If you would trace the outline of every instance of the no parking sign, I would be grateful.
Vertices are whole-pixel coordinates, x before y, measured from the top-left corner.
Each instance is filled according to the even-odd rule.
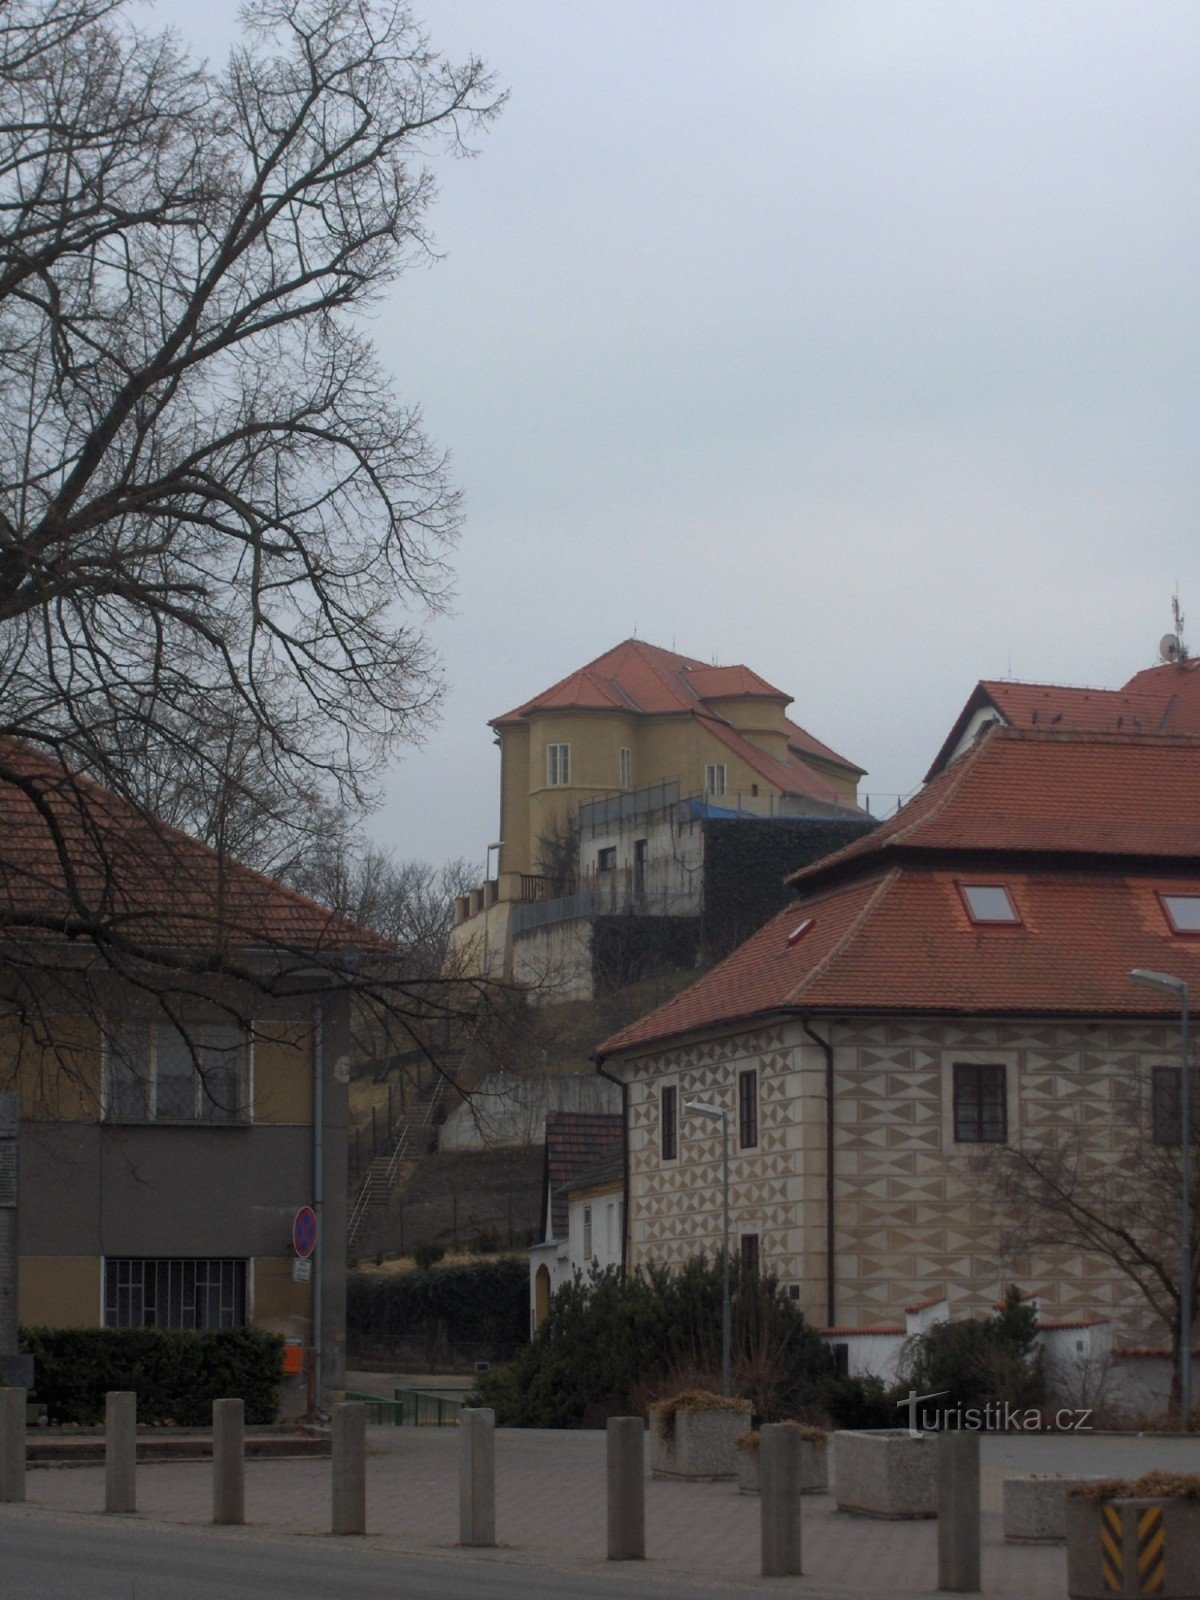
[[[304,1259],[311,1257],[316,1246],[318,1226],[315,1212],[312,1207],[306,1205],[300,1208],[295,1215],[292,1231],[292,1239],[294,1251],[297,1257]]]

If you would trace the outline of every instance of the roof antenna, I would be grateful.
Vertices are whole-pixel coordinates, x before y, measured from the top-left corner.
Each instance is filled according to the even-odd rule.
[[[1159,643],[1159,658],[1165,663],[1173,663],[1188,660],[1188,650],[1182,637],[1185,618],[1181,610],[1177,584],[1172,600],[1173,631],[1163,636]]]

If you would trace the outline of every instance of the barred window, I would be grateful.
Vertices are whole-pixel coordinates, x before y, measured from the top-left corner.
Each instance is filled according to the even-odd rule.
[[[104,1326],[199,1330],[240,1327],[246,1325],[246,1260],[229,1258],[108,1258],[105,1263]]]

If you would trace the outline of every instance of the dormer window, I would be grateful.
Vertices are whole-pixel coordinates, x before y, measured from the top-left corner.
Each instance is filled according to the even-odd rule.
[[[1200,934],[1200,894],[1174,894],[1162,893],[1159,897],[1172,932],[1176,934]]]
[[[993,884],[960,884],[959,889],[971,921],[976,924],[989,925],[1020,925],[1021,918],[1006,886]]]

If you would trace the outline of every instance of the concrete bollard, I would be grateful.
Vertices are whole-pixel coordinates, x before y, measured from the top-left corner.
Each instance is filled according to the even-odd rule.
[[[980,1486],[980,1445],[978,1431],[956,1431],[939,1434],[937,1443],[938,1535],[938,1589],[958,1593],[977,1593],[981,1586]]]
[[[136,1509],[136,1423],[137,1401],[136,1393],[128,1391],[111,1391],[106,1394],[105,1429],[105,1510],[109,1513],[134,1513]]]
[[[237,1397],[213,1401],[212,1455],[213,1467],[213,1523],[220,1525],[240,1525],[245,1523],[244,1471],[244,1402]]]
[[[487,1408],[466,1408],[460,1416],[460,1544],[464,1546],[488,1547],[495,1545],[495,1492],[494,1411]]]
[[[344,1402],[334,1405],[332,1413],[332,1534],[337,1535],[360,1535],[366,1533],[366,1472],[365,1449],[366,1406],[358,1402]]]
[[[761,1429],[759,1456],[761,1528],[761,1572],[764,1577],[801,1575],[802,1534],[801,1513],[802,1500],[801,1437],[799,1429],[785,1424],[764,1424]]]
[[[19,1503],[25,1500],[26,1440],[26,1415],[27,1393],[23,1387],[0,1388],[0,1503]]]
[[[639,1560],[645,1558],[645,1485],[644,1452],[645,1430],[641,1417],[616,1417],[607,1421],[607,1555],[609,1560]]]

